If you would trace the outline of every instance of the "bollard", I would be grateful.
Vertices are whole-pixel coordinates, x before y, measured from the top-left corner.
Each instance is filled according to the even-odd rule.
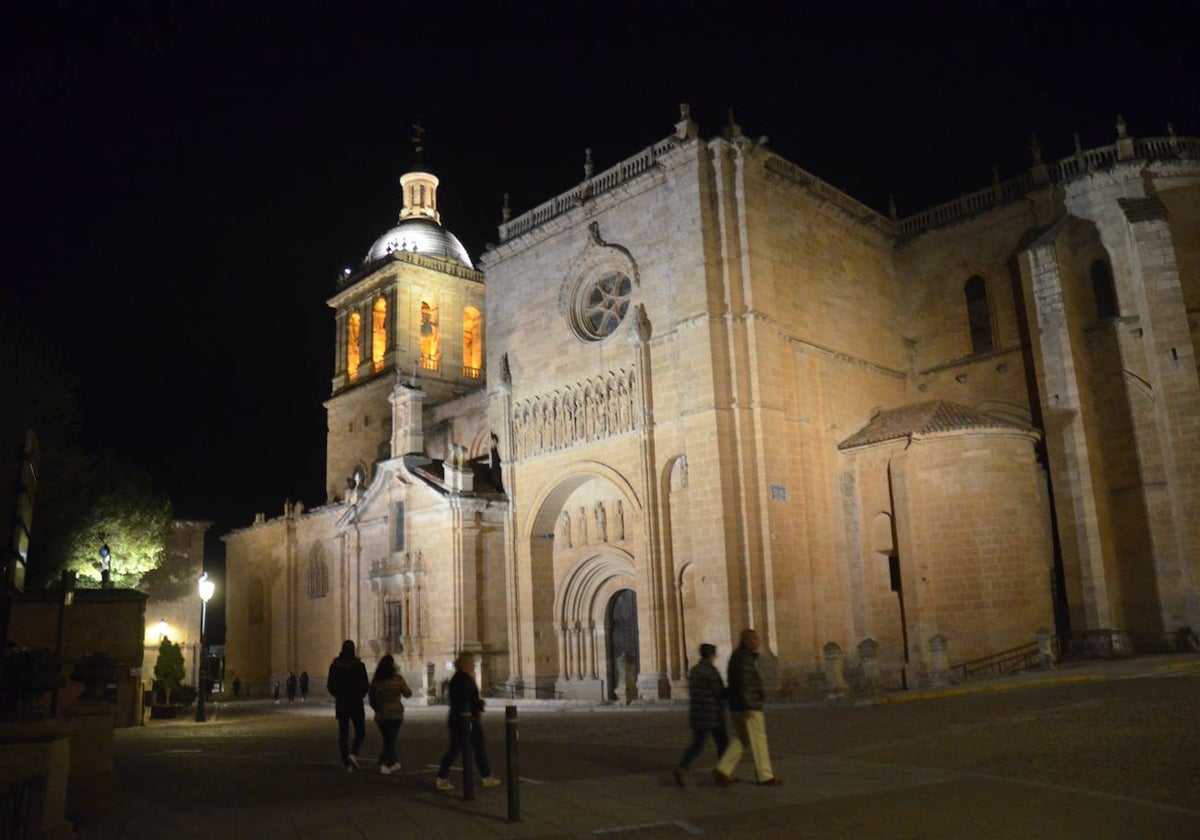
[[[474,793],[473,770],[473,730],[470,706],[466,704],[461,715],[464,741],[462,753],[463,777],[463,790],[462,797],[463,801],[470,801],[475,799]]]
[[[507,821],[511,823],[520,822],[518,748],[518,730],[517,707],[513,705],[507,705],[505,715],[506,751],[507,792],[508,814]]]

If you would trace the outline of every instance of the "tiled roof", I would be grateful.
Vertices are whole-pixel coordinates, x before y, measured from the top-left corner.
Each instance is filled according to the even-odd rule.
[[[910,436],[976,429],[1012,429],[1029,430],[1030,426],[982,413],[954,403],[938,400],[934,400],[882,411],[873,417],[866,426],[839,444],[837,449],[842,450]]]

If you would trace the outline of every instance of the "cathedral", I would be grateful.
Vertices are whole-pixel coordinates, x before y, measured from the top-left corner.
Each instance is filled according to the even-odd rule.
[[[654,701],[686,696],[686,673],[701,642],[716,644],[722,664],[746,626],[762,635],[761,667],[774,697],[805,697],[846,679],[851,689],[929,685],[1041,643],[1110,655],[1194,645],[1200,625],[1200,530],[1191,518],[1200,507],[1200,140],[1177,136],[1134,138],[1119,118],[1113,143],[1048,163],[1033,140],[1028,171],[909,217],[878,213],[729,125],[707,140],[684,105],[673,133],[603,172],[588,159],[581,184],[517,216],[505,206],[497,240],[476,262],[442,223],[437,176],[420,166],[400,177],[403,210],[330,296],[335,353],[328,415],[326,501],[315,508],[296,503],[227,535],[227,677],[263,684],[306,669],[317,692],[342,639],[354,639],[369,668],[389,652],[424,699],[434,700],[456,652],[474,651],[484,692],[511,697]]]

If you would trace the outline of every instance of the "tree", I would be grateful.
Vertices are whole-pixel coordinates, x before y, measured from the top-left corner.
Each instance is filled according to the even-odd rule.
[[[172,694],[185,678],[185,670],[183,654],[180,645],[172,642],[164,636],[160,644],[158,657],[154,670],[154,676],[157,684],[166,692],[168,704]]]
[[[93,459],[94,469],[93,496],[90,508],[76,521],[67,554],[67,568],[75,571],[82,581],[100,582],[102,562],[99,552],[102,545],[108,545],[111,578],[115,587],[136,587],[144,576],[161,564],[171,524],[172,512],[170,502],[154,490],[148,475],[140,469],[118,461],[109,454]]]

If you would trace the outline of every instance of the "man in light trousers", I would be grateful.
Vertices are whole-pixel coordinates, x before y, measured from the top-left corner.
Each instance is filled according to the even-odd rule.
[[[758,651],[761,643],[758,633],[752,629],[746,629],[741,634],[739,646],[730,658],[727,675],[728,702],[733,724],[733,737],[713,772],[717,784],[724,787],[735,781],[732,774],[741,758],[745,745],[749,745],[755,767],[757,784],[767,786],[776,786],[782,783],[774,774],[771,766],[763,712],[764,691],[757,665]]]

